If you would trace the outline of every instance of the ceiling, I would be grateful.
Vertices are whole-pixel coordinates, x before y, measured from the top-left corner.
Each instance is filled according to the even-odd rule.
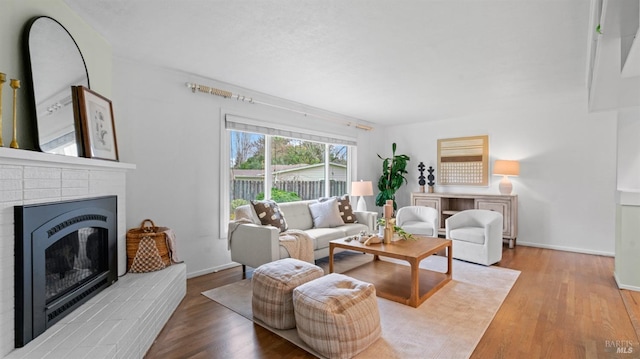
[[[586,88],[586,75],[590,2],[583,0],[476,0],[411,1],[356,0],[254,0],[65,0],[69,7],[110,42],[115,56],[180,70],[381,125],[437,120],[466,115],[480,111],[518,106],[531,100],[561,98],[564,93]]]

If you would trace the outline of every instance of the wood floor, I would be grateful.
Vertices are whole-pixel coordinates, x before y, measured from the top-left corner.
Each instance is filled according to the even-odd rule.
[[[638,320],[640,295],[635,292],[618,290],[613,277],[614,258],[519,246],[514,249],[505,248],[500,266],[520,270],[521,274],[473,353],[472,358],[640,358],[639,335],[631,322]],[[230,269],[187,280],[187,294],[144,358],[314,358],[309,354],[241,316],[201,295],[203,291],[243,279],[240,267]],[[632,344],[632,354],[616,354],[616,346]],[[628,313],[625,307],[625,299],[635,312]]]

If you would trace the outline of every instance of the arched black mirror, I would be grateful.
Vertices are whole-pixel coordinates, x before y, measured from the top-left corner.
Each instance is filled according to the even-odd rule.
[[[84,59],[75,41],[68,31],[57,21],[49,17],[42,16],[34,19],[27,24],[26,31],[27,52],[35,110],[36,125],[39,149],[44,152],[74,156],[80,155],[81,143],[80,136],[75,123],[74,116],[71,86],[80,85],[89,88],[89,79]]]

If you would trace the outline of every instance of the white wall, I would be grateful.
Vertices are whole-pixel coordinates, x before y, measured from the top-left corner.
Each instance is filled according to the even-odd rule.
[[[221,170],[221,147],[220,143],[224,112],[274,123],[281,123],[308,130],[329,132],[337,135],[366,138],[367,133],[353,128],[260,105],[244,103],[203,93],[192,93],[185,85],[186,81],[228,90],[267,102],[297,106],[268,96],[178,71],[164,69],[117,58],[114,63],[113,99],[121,161],[137,164],[137,169],[127,177],[128,193],[127,223],[129,227],[137,226],[144,218],[151,218],[158,225],[167,226],[176,231],[179,257],[186,262],[188,275],[192,276],[224,268],[231,263],[226,241],[220,238],[220,215],[224,199],[220,192]]]
[[[0,72],[5,73],[8,81],[3,86],[2,102],[3,106],[3,118],[2,135],[3,141],[7,147],[11,139],[13,127],[10,122],[12,111],[12,91],[9,85],[9,79],[16,79],[21,80],[21,87],[18,91],[17,132],[18,143],[21,149],[34,149],[36,145],[36,139],[32,137],[33,123],[30,99],[31,90],[25,74],[27,66],[23,51],[24,43],[23,35],[26,23],[35,16],[50,16],[62,24],[74,38],[82,52],[89,74],[91,88],[108,97],[111,93],[111,71],[112,61],[111,46],[89,26],[73,12],[68,7],[62,0],[0,0]]]
[[[420,161],[437,169],[437,139],[489,134],[490,165],[497,159],[510,159],[519,160],[521,164],[521,175],[511,179],[514,186],[514,193],[519,194],[519,244],[597,254],[614,255],[616,149],[616,112],[588,114],[585,96],[579,94],[560,104],[532,104],[531,108],[519,110],[508,110],[430,123],[391,127],[385,131],[385,148],[390,148],[391,142],[398,142],[398,152],[411,156],[409,167],[409,184],[401,189],[397,197],[400,207],[409,204],[411,191],[419,191],[417,166]],[[436,192],[479,193],[498,193],[499,177],[490,176],[490,187],[470,187],[436,186]]]

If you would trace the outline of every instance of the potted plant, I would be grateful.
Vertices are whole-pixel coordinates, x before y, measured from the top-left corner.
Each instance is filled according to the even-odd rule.
[[[396,219],[391,219],[393,225],[393,229],[395,233],[397,233],[400,238],[404,240],[411,240],[415,239],[412,234],[405,231],[399,226],[396,225],[395,220]],[[386,220],[383,218],[379,218],[377,221],[378,226],[379,230],[380,228],[384,228],[386,224]],[[380,232],[379,232],[378,236],[382,237],[382,233]]]
[[[394,211],[397,209],[397,205],[395,201],[395,193],[401,186],[403,182],[408,183],[405,177],[407,163],[410,159],[407,155],[396,155],[396,143],[392,143],[392,157],[388,158],[382,158],[378,153],[378,157],[384,161],[382,167],[383,172],[379,179],[378,184],[379,193],[376,198],[376,205],[380,207],[384,206],[386,200],[393,200],[393,205]]]

